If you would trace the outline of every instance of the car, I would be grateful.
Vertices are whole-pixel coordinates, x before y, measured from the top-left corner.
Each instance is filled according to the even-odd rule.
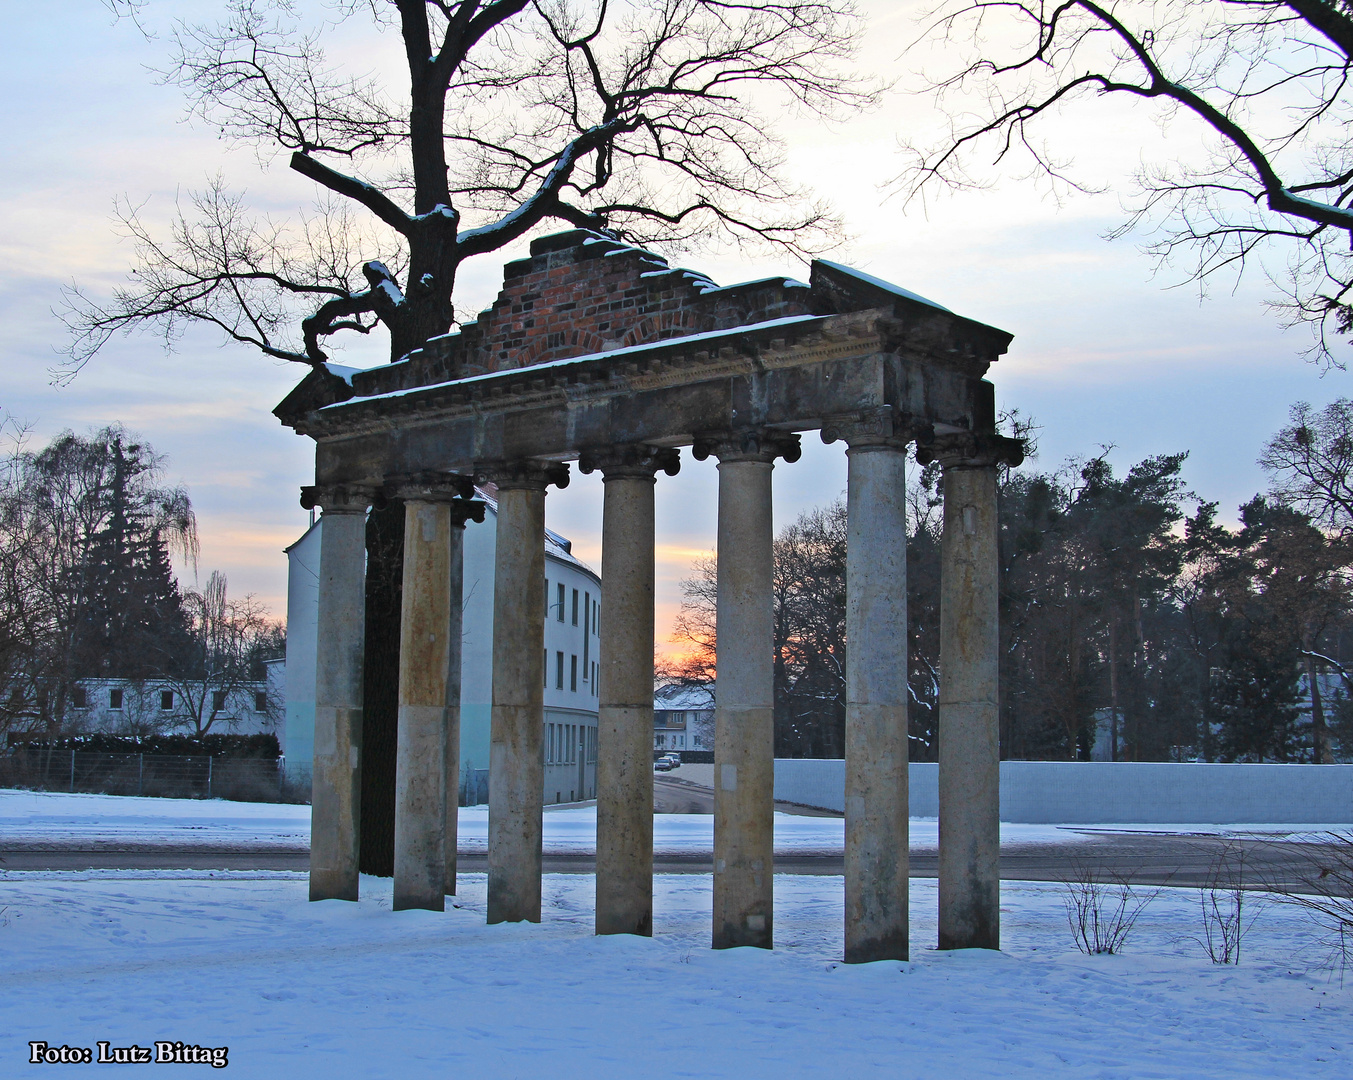
[[[666,756],[655,760],[653,766],[654,772],[662,772],[671,771],[673,767],[672,763]]]
[[[672,769],[680,768],[682,760],[679,753],[669,752],[663,756],[670,764]]]

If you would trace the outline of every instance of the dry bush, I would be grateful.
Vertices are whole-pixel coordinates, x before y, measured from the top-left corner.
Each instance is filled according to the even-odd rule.
[[[1330,965],[1337,965],[1342,974],[1353,959],[1353,832],[1336,831],[1309,837],[1303,849],[1310,853],[1305,868],[1296,875],[1297,885],[1285,884],[1269,888],[1276,901],[1303,909],[1309,913],[1322,932],[1317,944],[1327,948]]]
[[[1207,881],[1199,890],[1202,926],[1202,936],[1197,939],[1206,951],[1214,964],[1239,964],[1243,940],[1262,908],[1248,897],[1244,888],[1246,853],[1244,847],[1229,840],[1220,844],[1211,864]]]
[[[1120,952],[1139,918],[1149,903],[1161,893],[1161,887],[1146,889],[1131,884],[1127,877],[1105,872],[1102,868],[1082,863],[1073,864],[1072,876],[1063,882],[1067,894],[1064,901],[1068,920],[1077,948],[1088,955],[1113,954]]]

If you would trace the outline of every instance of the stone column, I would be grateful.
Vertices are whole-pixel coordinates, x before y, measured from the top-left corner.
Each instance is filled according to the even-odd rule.
[[[908,959],[909,840],[908,825],[908,657],[905,454],[908,437],[886,409],[864,417],[834,418],[821,429],[824,443],[844,439],[848,445],[848,545],[847,550],[845,780],[845,961],[851,963]]]
[[[541,921],[543,776],[543,701],[545,493],[549,483],[563,488],[568,482],[567,464],[525,461],[478,465],[477,475],[498,485],[494,607],[490,767],[487,922]]]
[[[715,454],[719,460],[717,607],[718,677],[716,696],[714,862],[712,947],[773,946],[773,624],[772,613],[773,528],[770,475],[777,455],[796,462],[800,453],[798,436],[768,428],[700,437],[692,450],[698,461]]]
[[[959,433],[939,436],[917,452],[920,461],[938,460],[943,467],[944,521],[941,559],[940,686],[938,709],[939,793],[939,948],[999,948],[999,577],[996,491],[998,466],[1003,462],[1018,464],[1023,457],[1019,441],[983,434]]]
[[[655,473],[660,469],[673,476],[679,471],[678,450],[631,445],[586,452],[579,464],[584,474],[600,468],[604,482],[602,549],[603,592],[599,660],[599,704],[597,784],[596,933],[601,934],[625,933],[652,936],[653,788],[654,506]]]
[[[467,502],[459,496],[474,493],[470,478],[428,476],[402,479],[390,485],[393,495],[405,502],[405,516],[395,803],[394,910],[414,908],[444,910],[444,894],[454,891],[455,825],[455,780],[458,770],[462,554],[463,526],[468,517],[483,517],[484,504]]]
[[[374,494],[371,488],[353,486],[303,487],[302,506],[322,508],[318,606],[310,874],[309,899],[359,900],[360,783],[365,615],[365,514]]]

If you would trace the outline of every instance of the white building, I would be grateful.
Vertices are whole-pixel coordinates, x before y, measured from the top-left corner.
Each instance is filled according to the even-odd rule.
[[[81,679],[72,689],[66,718],[76,733],[104,732],[123,735],[172,734],[193,734],[196,728],[193,706],[184,700],[181,687],[158,679],[135,680],[114,678]],[[277,695],[280,689],[271,678],[265,682],[249,682],[227,690],[193,687],[204,695],[202,721],[211,720],[209,733],[247,735],[276,732]]]
[[[545,632],[544,800],[549,803],[578,801],[595,797],[595,770],[597,739],[597,654],[601,583],[598,574],[571,555],[569,541],[546,530],[546,564],[547,616]],[[464,542],[460,772],[461,801],[475,804],[486,799],[489,764],[496,503],[490,492],[476,492],[488,505],[485,522],[466,524]],[[321,518],[287,551],[289,562],[285,749],[288,773],[299,783],[313,758],[315,667]]]
[[[714,683],[702,686],[671,685],[662,687],[655,691],[654,710],[654,750],[658,752],[685,751],[714,752]]]

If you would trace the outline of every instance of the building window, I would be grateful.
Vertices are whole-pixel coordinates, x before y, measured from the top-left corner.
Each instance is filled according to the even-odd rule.
[[[573,588],[572,595],[571,622],[573,626],[579,626],[579,590]]]
[[[226,691],[217,690],[212,692],[212,711],[215,712],[223,711],[226,707]]]
[[[110,689],[109,694],[109,706],[110,710],[123,710],[123,697],[124,691],[119,688],[117,689]]]
[[[557,585],[557,621],[561,623],[565,622],[565,586],[562,582]]]
[[[544,688],[548,689],[549,660],[548,657],[549,650],[545,649],[543,653],[543,684]]]
[[[257,691],[254,696],[255,700],[254,709],[256,713],[266,713],[268,704],[266,691]]]
[[[71,701],[72,707],[79,709],[83,709],[88,707],[88,698],[86,689],[80,686],[72,687],[71,694]]]
[[[599,615],[597,601],[593,600],[593,614],[592,625],[593,633],[599,635],[599,622],[598,624]]]
[[[556,689],[563,689],[564,681],[564,655],[562,651],[556,652]]]
[[[594,661],[592,664],[592,676],[591,685],[593,696],[598,696],[599,692],[597,676],[597,665]]]
[[[173,710],[174,705],[174,694],[172,690],[160,690],[160,710],[165,711]]]
[[[570,667],[570,691],[576,693],[578,684],[578,659],[577,655],[572,655]]]

